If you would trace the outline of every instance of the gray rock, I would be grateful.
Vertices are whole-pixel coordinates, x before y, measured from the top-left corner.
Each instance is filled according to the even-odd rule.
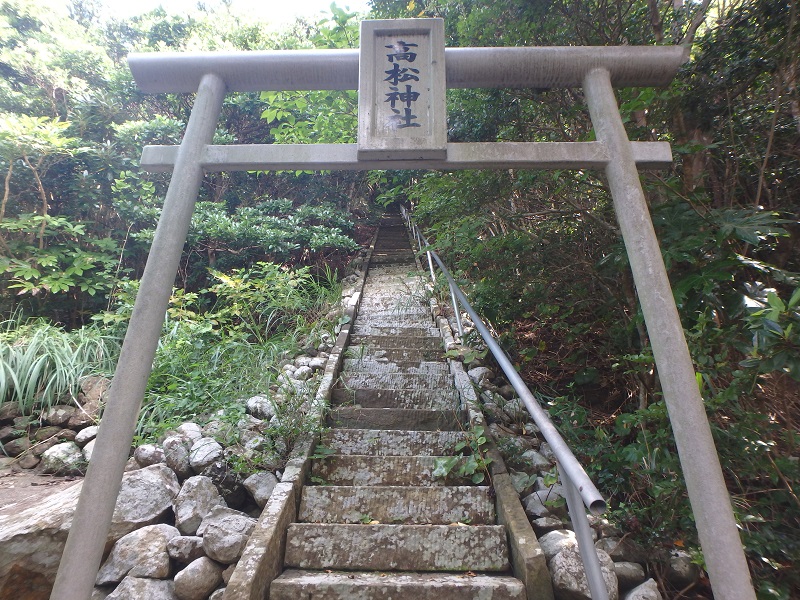
[[[78,474],[82,473],[86,466],[86,460],[82,451],[74,442],[64,442],[66,443],[56,444],[42,454],[42,472],[47,473],[63,475]]]
[[[5,402],[0,405],[0,423],[6,424],[11,422],[18,417],[23,416],[18,404],[13,402]]]
[[[308,366],[315,372],[322,371],[325,369],[327,362],[327,358],[320,356],[311,359]]]
[[[96,442],[96,438],[91,440],[83,447],[82,452],[84,460],[88,463],[91,459],[94,449]]]
[[[78,446],[83,447],[90,441],[95,438],[100,427],[96,425],[93,425],[86,427],[77,433],[74,441]]]
[[[677,588],[681,589],[697,582],[700,576],[700,571],[698,566],[692,562],[691,556],[686,552],[682,550],[676,550],[671,553],[668,562],[666,576],[667,580]]]
[[[277,478],[272,473],[266,472],[260,472],[252,475],[243,481],[243,485],[249,491],[259,508],[263,508],[266,504],[271,494],[278,482]]]
[[[113,590],[112,588],[108,587],[95,587],[89,600],[105,600],[108,596]]]
[[[539,452],[547,459],[555,462],[556,458],[555,455],[550,446],[548,442],[542,442],[539,448]]]
[[[104,401],[110,386],[110,380],[104,377],[90,376],[82,379],[80,385],[81,389],[77,396],[76,407],[73,415],[67,423],[68,427],[74,429],[81,429],[88,425],[93,425],[97,424]]]
[[[165,454],[162,448],[153,444],[145,444],[136,448],[134,452],[134,457],[138,464],[143,467],[165,462]]]
[[[223,568],[208,557],[201,557],[192,562],[176,574],[174,580],[174,586],[175,595],[181,600],[206,600],[222,581],[222,572]]]
[[[623,600],[663,600],[656,582],[652,579],[648,579],[648,580],[628,592],[623,596]]]
[[[157,464],[128,473],[123,479],[114,513],[110,536],[114,539],[118,539],[124,535],[141,527],[159,522],[172,508],[172,502],[180,490],[180,485],[174,472],[163,464]]]
[[[193,442],[198,440],[203,437],[203,433],[201,428],[198,424],[191,422],[185,422],[176,428],[176,431],[180,434],[188,438]]]
[[[127,575],[159,579],[167,579],[170,575],[170,558],[167,551],[168,542],[173,538],[180,535],[176,528],[165,524],[158,524],[141,528],[126,535],[117,541],[107,559],[101,567],[97,575],[96,584],[101,586],[121,582]]]
[[[106,600],[179,600],[174,592],[174,583],[170,580],[163,580],[133,577],[130,576],[125,578],[115,590],[107,596]]]
[[[190,450],[189,459],[191,467],[196,473],[200,473],[211,464],[224,458],[224,454],[222,446],[214,439],[209,437],[203,437],[193,443]]]
[[[645,581],[646,577],[644,569],[640,564],[632,562],[623,562],[615,562],[615,571],[617,575],[620,590],[629,590],[641,584]]]
[[[54,426],[66,426],[69,420],[74,415],[75,410],[72,406],[64,405],[55,405],[43,412],[41,419],[43,424]]]
[[[549,563],[550,572],[552,577],[554,595],[560,600],[592,600],[583,564],[577,547],[566,547],[554,557]],[[614,564],[610,557],[603,551],[597,551],[600,562],[602,575],[608,592],[609,600],[618,600],[619,596],[617,579],[614,569]]]
[[[49,583],[48,594],[55,576],[83,482],[77,483],[51,495],[32,507],[10,514],[0,515],[0,588],[7,591],[17,586],[22,590],[29,590],[37,578]],[[170,481],[174,482],[173,497],[178,491],[179,487],[173,473],[162,464],[125,474],[123,478],[111,528],[106,541],[109,546],[118,539],[142,526],[157,523],[171,508],[172,497],[162,488],[170,488]],[[145,594],[135,598],[153,598]]]
[[[268,420],[275,416],[275,408],[270,398],[260,395],[249,398],[246,402],[247,413],[259,419]]]
[[[205,517],[217,506],[225,506],[225,502],[211,479],[204,476],[193,476],[186,480],[174,500],[173,505],[176,526],[183,535],[194,535]]]
[[[225,592],[225,588],[220,588],[212,593],[209,597],[208,600],[223,600],[223,599]]]
[[[507,401],[503,406],[503,410],[512,421],[523,422],[530,419],[528,411],[522,400],[518,398]]]
[[[534,518],[552,516],[564,519],[567,515],[567,509],[565,504],[560,497],[548,490],[540,490],[534,492],[527,496],[522,500],[526,513],[529,517]]]
[[[643,548],[628,538],[605,537],[596,542],[596,547],[608,553],[614,561],[621,562],[626,562],[645,563],[647,560],[647,553]]]
[[[521,496],[527,496],[533,492],[536,479],[524,472],[510,470],[508,473],[511,479],[513,486],[518,494]]]
[[[187,564],[205,555],[202,537],[196,536],[178,536],[171,539],[167,545],[167,551],[170,557],[180,564]]]
[[[256,524],[256,520],[237,510],[219,507],[212,510],[210,514],[204,519],[197,533],[203,537],[204,548],[208,557],[225,564],[230,564],[238,560]]]
[[[242,484],[241,478],[238,473],[231,468],[226,461],[217,461],[206,468],[201,474],[210,478],[225,501],[228,507],[236,509],[241,507],[247,500],[247,493]]]
[[[519,460],[521,463],[526,465],[529,470],[538,472],[550,470],[552,467],[553,463],[536,450],[531,449],[526,451],[520,455]]]
[[[312,376],[313,372],[310,366],[300,366],[295,370],[293,375],[294,379],[301,381],[306,381]]]
[[[548,562],[552,559],[565,548],[570,547],[577,548],[578,544],[576,534],[572,531],[561,529],[550,532],[544,535],[539,539],[539,543],[543,551]]]
[[[554,531],[565,528],[561,519],[551,517],[541,517],[531,521],[531,524],[537,536],[540,537],[550,532]]]
[[[488,367],[481,366],[470,369],[467,374],[475,383],[480,384],[486,380],[490,380],[494,378],[494,372]]]
[[[18,456],[28,451],[31,447],[31,442],[27,437],[23,436],[4,443],[3,448],[4,453],[12,457]]]
[[[165,455],[165,461],[168,467],[173,470],[180,480],[184,480],[194,474],[189,461],[189,453],[192,443],[190,439],[181,435],[167,437],[162,443],[162,447]]]
[[[40,458],[32,454],[28,453],[21,456],[15,461],[16,465],[23,469],[32,469],[40,464]]]
[[[237,564],[238,563],[234,563],[225,568],[222,574],[224,584],[227,586],[236,568]]]

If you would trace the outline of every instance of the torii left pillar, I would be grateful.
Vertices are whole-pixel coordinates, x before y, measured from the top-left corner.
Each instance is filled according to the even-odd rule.
[[[181,255],[204,174],[200,156],[207,145],[212,143],[226,90],[224,80],[216,74],[207,74],[202,79],[179,152],[151,249],[139,289],[89,466],[51,595],[51,600],[86,600],[91,597],[106,540],[96,538],[107,535],[112,519],[116,500],[134,434],[141,403],[151,370]]]

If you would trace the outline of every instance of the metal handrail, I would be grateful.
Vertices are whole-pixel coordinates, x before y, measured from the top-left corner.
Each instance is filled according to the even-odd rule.
[[[568,510],[577,539],[592,598],[596,600],[608,600],[608,593],[602,575],[599,559],[595,550],[587,515],[583,505],[594,515],[602,514],[607,508],[606,502],[570,449],[545,411],[519,375],[509,358],[494,338],[486,325],[471,305],[438,255],[430,249],[430,245],[405,208],[401,206],[401,213],[421,251],[425,250],[431,270],[431,277],[435,283],[435,276],[431,261],[436,262],[449,285],[460,334],[463,340],[463,331],[461,325],[459,303],[467,313],[511,385],[522,401],[545,439],[549,443],[558,464],[558,470],[564,487]]]

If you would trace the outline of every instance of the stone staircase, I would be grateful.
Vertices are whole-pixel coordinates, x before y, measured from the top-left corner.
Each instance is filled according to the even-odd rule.
[[[433,476],[437,456],[452,455],[455,444],[462,438],[464,417],[443,350],[439,330],[433,326],[419,271],[401,218],[384,218],[372,255],[358,315],[354,323],[340,381],[332,395],[329,422],[331,428],[322,438],[322,447],[331,454],[313,460],[310,478],[302,490],[297,521],[287,528],[284,572],[270,584],[271,600],[310,599],[488,599],[499,600],[527,598],[524,584],[511,575],[506,528],[497,524],[496,509],[491,488]]]

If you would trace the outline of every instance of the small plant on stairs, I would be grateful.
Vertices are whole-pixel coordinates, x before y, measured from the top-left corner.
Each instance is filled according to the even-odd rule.
[[[440,457],[436,458],[433,476],[443,478],[453,476],[464,479],[469,477],[473,483],[480,484],[490,477],[488,466],[493,460],[487,456],[485,446],[487,441],[483,426],[477,425],[464,432],[466,437],[454,445],[454,456]]]

